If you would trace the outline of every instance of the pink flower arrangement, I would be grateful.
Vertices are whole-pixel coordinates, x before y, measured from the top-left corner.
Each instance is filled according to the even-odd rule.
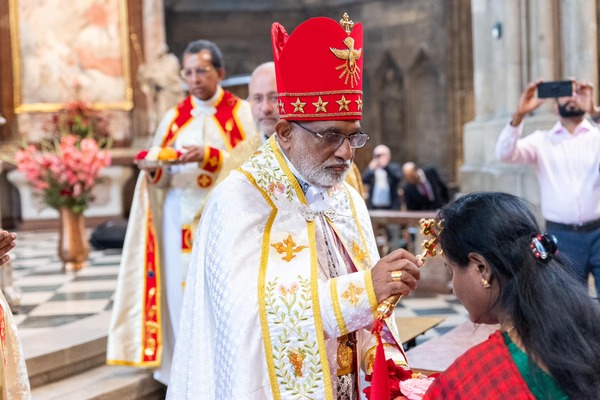
[[[29,145],[17,151],[14,161],[19,171],[23,173],[47,206],[57,209],[67,207],[76,213],[82,213],[87,207],[92,198],[92,189],[98,180],[100,171],[111,164],[111,153],[106,149],[102,149],[96,140],[91,137],[81,138],[73,134],[65,134],[52,143],[43,143],[40,149],[33,145]]]

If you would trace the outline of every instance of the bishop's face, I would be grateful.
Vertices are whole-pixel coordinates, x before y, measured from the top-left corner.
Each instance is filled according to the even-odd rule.
[[[311,184],[323,188],[329,188],[343,181],[349,169],[354,157],[355,151],[350,145],[349,141],[345,137],[341,144],[330,143],[321,137],[317,136],[315,132],[322,135],[329,132],[339,134],[346,137],[360,132],[360,123],[356,121],[316,121],[300,122],[301,126],[292,122],[284,121],[289,125],[291,130],[282,147],[287,148],[286,155],[301,175]],[[311,129],[312,133],[305,128]]]

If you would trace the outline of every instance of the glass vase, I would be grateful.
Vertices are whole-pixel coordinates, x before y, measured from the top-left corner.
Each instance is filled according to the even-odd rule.
[[[60,216],[60,221],[58,251],[59,257],[63,263],[63,269],[66,271],[78,271],[85,267],[87,263],[90,249],[86,234],[84,217],[82,213],[74,213],[70,208],[64,207],[59,210]]]

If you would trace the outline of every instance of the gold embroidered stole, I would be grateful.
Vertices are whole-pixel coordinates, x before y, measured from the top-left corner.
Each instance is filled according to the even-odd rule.
[[[261,193],[272,210],[266,223],[264,232],[258,286],[261,326],[270,380],[274,398],[306,398],[332,399],[332,389],[318,296],[318,268],[314,221],[306,221],[299,209],[307,204],[305,197],[297,181],[286,163],[273,136],[239,169]],[[347,252],[359,270],[368,269],[371,261],[366,240],[347,189],[342,184],[329,191],[333,208],[340,217],[332,226]]]

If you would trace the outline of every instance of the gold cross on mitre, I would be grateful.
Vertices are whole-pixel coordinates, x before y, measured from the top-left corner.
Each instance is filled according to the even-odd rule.
[[[354,23],[353,21],[349,19],[349,17],[347,13],[344,13],[342,18],[339,22],[341,26],[345,29],[346,33],[349,35],[354,25]]]

